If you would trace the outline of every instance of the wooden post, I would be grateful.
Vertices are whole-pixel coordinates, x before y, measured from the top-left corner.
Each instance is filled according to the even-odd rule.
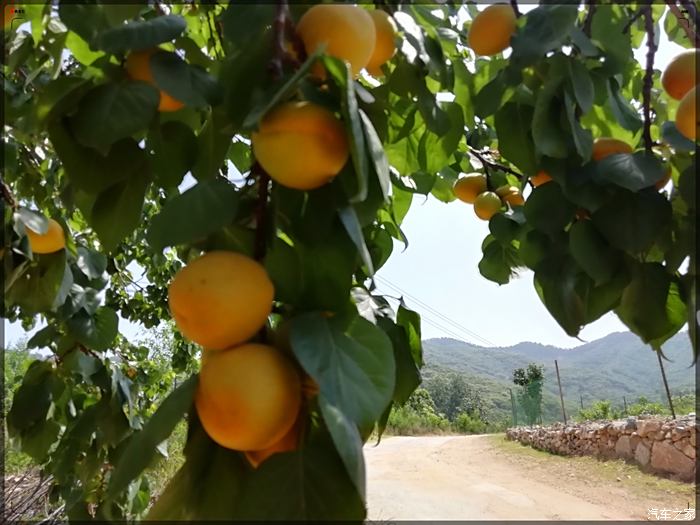
[[[580,394],[580,405],[582,411],[584,409],[582,397],[582,394]]]
[[[674,409],[670,392],[661,357],[660,351],[656,351],[657,356],[666,393],[667,395],[668,402],[671,412],[673,419],[676,419],[676,415]]]
[[[624,412],[625,415],[628,415],[628,410],[626,401],[626,397],[624,396],[623,395]]]
[[[562,388],[561,385],[560,377],[557,360],[555,360],[555,367],[557,376],[561,405],[564,422],[565,426],[567,423],[567,419],[564,405]]]

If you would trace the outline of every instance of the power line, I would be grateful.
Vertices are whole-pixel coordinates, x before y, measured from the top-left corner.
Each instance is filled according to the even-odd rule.
[[[375,278],[402,295],[411,299],[424,308],[429,312],[469,336],[469,339],[475,339],[488,346],[497,346],[496,344],[474,332],[464,327],[426,303],[414,296],[408,293],[398,286],[392,283],[385,278],[376,275]],[[443,326],[436,326],[436,322],[434,320],[428,323],[454,336],[454,331],[447,329]],[[466,339],[462,336],[459,336],[458,339]]]
[[[436,316],[446,322],[450,324],[459,330],[469,335],[469,338],[475,339],[488,346],[498,346],[487,339],[457,323],[431,306],[392,283],[386,279],[378,276],[375,276],[379,279],[399,293],[403,294],[405,296],[410,298],[417,303],[421,305]]]

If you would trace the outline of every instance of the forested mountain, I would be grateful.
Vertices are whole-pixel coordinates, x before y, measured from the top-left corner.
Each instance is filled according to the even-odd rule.
[[[643,395],[651,400],[665,400],[657,356],[632,333],[612,333],[607,336],[572,349],[565,349],[537,343],[527,342],[504,348],[482,347],[447,338],[431,339],[424,341],[425,362],[424,377],[428,378],[436,374],[451,371],[464,374],[472,385],[480,390],[487,408],[496,416],[508,416],[511,406],[508,388],[515,388],[511,381],[513,370],[533,362],[544,365],[545,371],[544,400],[544,420],[560,419],[561,415],[554,361],[558,360],[567,413],[574,414],[578,411],[582,399],[584,407],[599,399],[610,399],[614,406],[622,407],[624,395],[628,403]],[[690,393],[695,390],[695,369],[691,347],[687,334],[683,332],[676,335],[664,345],[664,365],[672,395]]]

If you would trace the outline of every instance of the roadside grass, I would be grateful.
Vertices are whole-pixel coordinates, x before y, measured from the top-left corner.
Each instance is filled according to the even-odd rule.
[[[563,477],[575,475],[577,478],[592,482],[603,480],[611,485],[621,484],[634,495],[649,502],[650,507],[667,507],[672,502],[678,508],[695,507],[696,495],[696,485],[672,480],[644,472],[637,466],[619,459],[603,460],[588,456],[562,456],[539,450],[515,441],[505,440],[505,433],[488,435],[489,442],[503,454],[549,471]],[[663,501],[658,500],[663,496]]]

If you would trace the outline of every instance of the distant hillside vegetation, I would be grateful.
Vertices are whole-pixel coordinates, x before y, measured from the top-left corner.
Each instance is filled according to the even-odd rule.
[[[616,406],[622,407],[624,395],[629,403],[643,395],[651,400],[666,400],[656,354],[636,336],[628,333],[615,333],[572,349],[566,349],[527,342],[504,348],[480,347],[449,338],[430,339],[423,342],[425,366],[423,375],[426,379],[436,374],[452,371],[464,374],[472,385],[480,390],[487,408],[494,417],[506,417],[510,415],[510,399],[507,388],[513,388],[512,371],[531,362],[543,364],[545,368],[545,380],[543,409],[545,421],[561,420],[561,412],[554,363],[554,359],[558,360],[567,413],[572,415],[578,412],[582,395],[584,407],[596,400],[609,399]],[[691,345],[686,332],[676,335],[664,345],[663,350],[667,359],[664,364],[672,395],[695,393],[695,369]]]

